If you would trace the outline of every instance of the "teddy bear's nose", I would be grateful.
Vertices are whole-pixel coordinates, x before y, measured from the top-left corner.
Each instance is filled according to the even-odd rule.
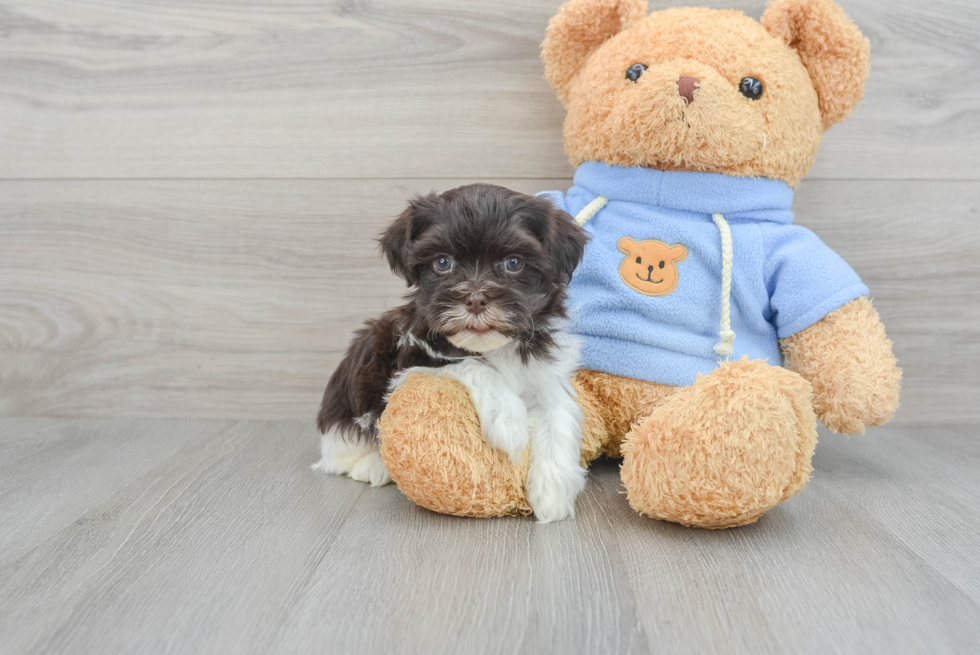
[[[652,273],[654,269],[654,266],[650,265],[649,267],[648,265],[648,273]]]
[[[487,299],[481,294],[475,293],[468,296],[465,304],[467,311],[475,315],[479,315],[485,311],[487,304]]]
[[[696,78],[688,76],[682,76],[678,79],[677,83],[679,95],[686,99],[688,106],[694,102],[694,93],[700,83],[700,80]]]

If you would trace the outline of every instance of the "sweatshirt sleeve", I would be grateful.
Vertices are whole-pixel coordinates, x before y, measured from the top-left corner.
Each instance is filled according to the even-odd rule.
[[[803,330],[848,302],[870,293],[857,274],[840,256],[828,247],[810,230],[794,225],[764,224],[759,226],[762,232],[766,254],[764,274],[770,301],[771,322],[775,326],[778,338],[787,338]]]

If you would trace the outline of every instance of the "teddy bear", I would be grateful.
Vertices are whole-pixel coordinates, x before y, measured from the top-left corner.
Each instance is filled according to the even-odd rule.
[[[563,135],[566,154],[576,169],[573,188],[543,194],[591,232],[585,258],[569,284],[573,330],[582,340],[583,365],[572,382],[583,414],[582,464],[586,466],[601,455],[622,459],[621,478],[631,508],[648,517],[705,529],[747,525],[801,490],[809,479],[818,419],[833,432],[858,433],[889,420],[898,407],[901,372],[882,323],[859,276],[812,232],[793,223],[792,195],[813,161],[824,131],[846,118],[861,97],[869,71],[869,42],[832,0],[773,0],[759,22],[731,9],[676,8],[648,13],[645,0],[570,0],[550,22],[542,49],[546,76],[566,110]],[[464,516],[489,517],[532,513],[524,486],[530,453],[518,465],[487,445],[466,390],[442,376],[413,374],[391,396],[379,423],[382,456],[394,481],[412,501],[433,511]]]

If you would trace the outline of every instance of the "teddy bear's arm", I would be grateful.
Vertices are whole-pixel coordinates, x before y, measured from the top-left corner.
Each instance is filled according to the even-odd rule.
[[[814,393],[814,409],[821,422],[834,432],[863,433],[866,427],[883,424],[891,418],[898,407],[902,372],[892,351],[892,342],[887,338],[884,327],[869,298],[861,297],[851,301],[804,330],[780,341],[786,366],[810,382]]]

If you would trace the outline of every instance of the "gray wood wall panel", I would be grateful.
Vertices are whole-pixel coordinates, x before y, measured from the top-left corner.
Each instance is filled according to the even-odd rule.
[[[403,289],[378,260],[371,239],[414,191],[446,188],[469,181],[496,181],[526,191],[567,187],[571,171],[561,148],[562,109],[543,80],[537,45],[560,0],[451,2],[447,0],[321,3],[303,0],[131,2],[127,0],[0,0],[0,416],[187,416],[216,418],[303,419],[311,417],[324,383],[357,323],[398,302]],[[797,218],[839,251],[868,282],[907,374],[900,423],[980,420],[980,224],[980,50],[980,6],[971,0],[937,2],[845,0],[845,8],[872,41],[873,69],[865,99],[850,120],[828,132],[817,164],[797,194]],[[759,17],[765,2],[746,0],[737,7]],[[709,6],[730,7],[730,0],[710,0]]]
[[[313,0],[267,0],[245,3],[193,0],[147,3],[124,0],[4,0],[0,12],[0,178],[429,177],[565,177],[571,173],[561,147],[562,109],[543,79],[538,50],[547,22],[561,0],[453,2],[449,0],[320,3]],[[873,70],[864,101],[850,120],[830,131],[811,177],[839,179],[980,179],[980,54],[976,47],[980,8],[974,1],[845,0],[844,7],[873,42]],[[759,0],[695,2],[760,16],[765,4]],[[678,4],[670,0],[653,0],[652,10]]]
[[[460,180],[315,181],[0,181],[0,414],[12,416],[174,416],[311,419],[326,380],[359,322],[399,303],[405,286],[387,271],[372,240],[412,193],[455,186]],[[900,423],[980,420],[980,341],[976,338],[980,315],[980,231],[976,226],[980,185],[973,182],[807,181],[796,201],[797,221],[812,228],[863,276],[881,313],[906,374]],[[526,192],[568,187],[570,180],[496,180]]]

